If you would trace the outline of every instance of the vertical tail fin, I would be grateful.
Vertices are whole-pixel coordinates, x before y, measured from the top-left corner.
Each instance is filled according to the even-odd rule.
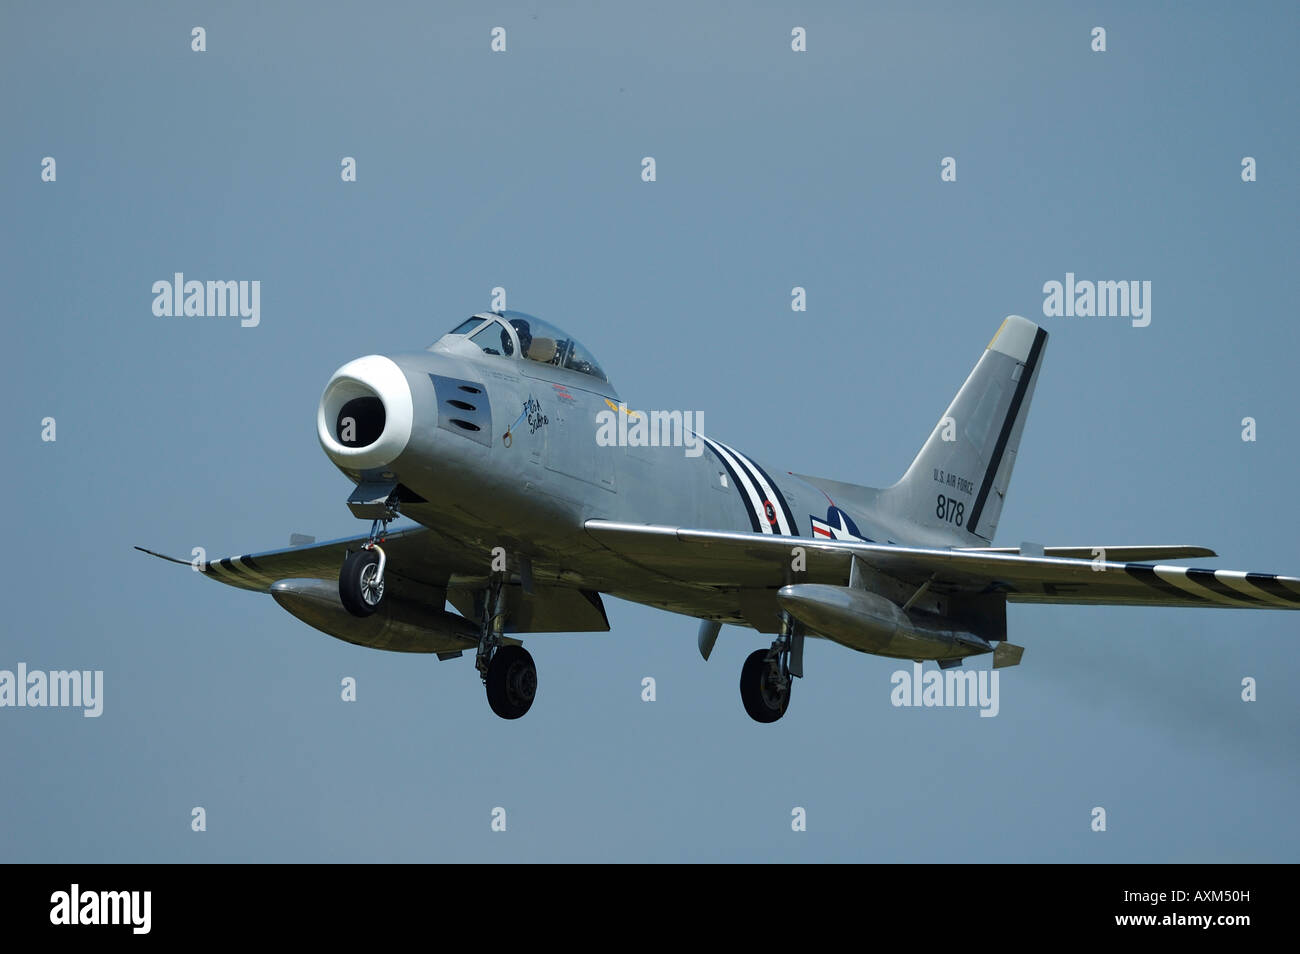
[[[945,545],[968,546],[991,542],[998,523],[1048,337],[1047,332],[1029,320],[1015,315],[1006,318],[905,474],[896,484],[881,491],[877,502],[882,511],[928,531],[926,535]]]

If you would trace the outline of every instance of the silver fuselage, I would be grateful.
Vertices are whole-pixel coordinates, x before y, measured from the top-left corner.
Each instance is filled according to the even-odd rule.
[[[478,353],[474,346],[453,340],[453,346],[387,356],[400,370],[411,395],[410,439],[393,459],[361,467],[334,460],[355,483],[387,476],[424,502],[404,502],[400,512],[434,531],[438,544],[466,578],[487,574],[494,548],[527,556],[538,582],[580,587],[685,614],[740,623],[734,598],[720,595],[708,576],[686,571],[679,580],[651,573],[599,545],[584,530],[584,521],[594,519],[812,537],[811,515],[824,516],[831,501],[822,491],[791,474],[712,441],[684,439],[679,446],[635,446],[598,440],[603,422],[622,417],[626,434],[635,431],[633,414],[650,414],[650,407],[624,407],[612,385],[585,374],[528,360]],[[850,512],[866,539],[893,542],[898,538],[865,512]],[[447,382],[464,382],[483,393],[461,392],[472,412],[448,404]]]

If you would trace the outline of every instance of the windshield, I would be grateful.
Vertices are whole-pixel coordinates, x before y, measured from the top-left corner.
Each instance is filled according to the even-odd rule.
[[[478,317],[471,317],[451,331],[447,334],[460,335],[465,335],[482,324],[485,319]]]
[[[509,356],[514,353],[514,347],[508,329],[500,321],[491,321],[486,324],[478,331],[468,339],[488,354]]]
[[[605,374],[585,347],[554,325],[535,317],[517,312],[503,312],[502,314],[514,329],[519,340],[522,356],[528,360],[563,368],[592,376],[602,381],[607,381]]]
[[[589,351],[578,341],[548,322],[520,312],[503,311],[477,315],[461,323],[447,334],[464,336],[486,354],[497,356],[514,357],[515,349],[512,333],[518,339],[520,358],[585,374],[607,383],[608,379]]]

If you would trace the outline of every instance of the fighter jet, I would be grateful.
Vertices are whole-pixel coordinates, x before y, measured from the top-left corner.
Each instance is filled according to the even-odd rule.
[[[759,723],[775,722],[786,712],[807,636],[826,639],[860,652],[951,667],[988,653],[995,668],[1018,664],[1024,649],[1007,641],[1007,602],[1300,609],[1300,578],[1150,563],[1217,555],[1210,548],[1182,545],[992,546],[1049,335],[1025,317],[1007,316],[901,479],[881,489],[785,471],[691,428],[679,412],[647,411],[626,406],[591,353],[569,334],[534,316],[502,310],[476,314],[421,352],[360,357],[338,368],[324,388],[315,420],[323,452],[355,487],[346,504],[371,530],[350,538],[193,563],[211,580],[270,595],[293,616],[326,633],[359,646],[453,658],[472,652],[492,710],[504,719],[518,719],[532,707],[538,686],[535,664],[520,638],[529,634],[609,631],[602,593],[698,619],[698,650],[707,661],[723,624],[750,628],[772,641],[748,655],[739,677],[743,708]],[[419,525],[388,532],[399,515]]]

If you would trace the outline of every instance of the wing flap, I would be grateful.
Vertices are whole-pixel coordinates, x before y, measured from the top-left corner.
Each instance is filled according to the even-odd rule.
[[[1133,545],[1105,546],[1099,545],[1074,547],[1060,546],[1045,546],[1043,555],[1049,557],[1090,560],[1097,558],[1114,562],[1144,562],[1156,560],[1167,560],[1216,557],[1217,553],[1210,548],[1186,545]],[[989,548],[959,548],[960,552],[1020,555],[1020,547]]]

